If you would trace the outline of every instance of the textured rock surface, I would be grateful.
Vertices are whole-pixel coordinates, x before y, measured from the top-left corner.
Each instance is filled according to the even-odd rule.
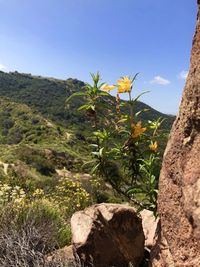
[[[139,264],[143,257],[144,249],[144,236],[141,219],[136,214],[135,210],[129,206],[116,204],[106,204],[102,203],[102,204],[95,205],[88,208],[83,211],[77,212],[73,215],[71,220],[72,232],[72,240],[74,249],[80,258],[82,263],[85,266],[92,266],[96,267],[98,266],[105,267],[112,266],[119,267],[128,266],[128,262],[133,262],[135,267],[139,266]]]
[[[67,246],[61,249],[55,251],[50,255],[48,255],[47,259],[50,263],[51,262],[54,260],[60,261],[59,260],[62,262],[72,263],[76,260],[74,258],[72,245],[68,246]]]
[[[152,211],[147,210],[143,210],[140,214],[142,218],[143,232],[144,230],[145,240],[145,247],[151,249],[154,244],[155,246],[155,240],[154,238],[156,231],[158,223],[158,219],[155,219],[155,218]]]
[[[161,220],[161,232],[158,238],[159,243],[152,253],[153,261],[153,266],[159,266],[168,267],[175,266],[200,267],[200,12],[200,0],[198,0],[198,17],[196,31],[193,41],[193,45],[191,55],[191,61],[189,75],[187,79],[178,116],[173,126],[170,139],[166,149],[160,178],[159,209]]]

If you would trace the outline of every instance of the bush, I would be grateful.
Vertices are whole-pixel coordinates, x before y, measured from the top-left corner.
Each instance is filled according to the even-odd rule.
[[[38,236],[38,232],[36,228],[31,226],[19,232],[13,229],[8,232],[1,233],[0,238],[0,266],[3,267],[15,266],[16,267],[75,267],[76,265],[72,263],[65,262],[58,258],[49,260],[48,259],[44,252],[39,250],[40,245],[40,241],[41,235]]]
[[[39,172],[43,175],[47,176],[53,174],[51,173],[55,173],[55,170],[53,164],[48,160],[38,155],[36,156],[37,155],[33,156],[33,159],[32,166]]]
[[[85,103],[79,107],[79,110],[85,113],[91,120],[91,140],[93,140],[91,146],[93,148],[92,155],[93,160],[88,163],[91,165],[91,174],[109,183],[116,192],[138,207],[138,210],[147,209],[152,210],[157,217],[157,206],[158,180],[161,162],[160,149],[160,145],[159,141],[162,135],[162,131],[160,131],[160,127],[163,121],[160,117],[156,121],[141,122],[141,114],[147,111],[146,108],[136,112],[135,107],[138,100],[145,92],[134,98],[132,96],[133,84],[139,74],[137,74],[132,78],[125,76],[118,80],[116,84],[110,85],[101,82],[100,73],[92,74],[92,84],[86,84],[84,92],[74,92],[66,101],[67,104],[74,96],[81,96]],[[109,101],[110,97],[109,92],[116,88],[117,90],[115,107],[111,108],[105,106],[105,99]],[[127,93],[128,101],[125,102],[120,99],[120,94]],[[105,114],[104,118],[100,114]],[[129,110],[128,114],[125,110]]]
[[[55,190],[52,195],[52,198],[57,202],[59,206],[63,211],[66,217],[68,217],[72,215],[75,211],[81,210],[88,206],[92,203],[92,199],[89,193],[81,186],[80,182],[76,182],[66,177],[64,177],[59,180],[58,184],[55,189]]]
[[[0,216],[0,266],[3,267],[13,266],[18,267],[37,267],[41,266],[46,267],[66,267],[70,265],[67,263],[63,263],[61,259],[54,259],[48,260],[47,255],[56,249],[69,244],[71,239],[71,233],[69,225],[64,220],[60,211],[55,204],[45,199],[36,199],[30,203],[20,202],[20,206],[13,201],[5,203],[1,205]]]
[[[69,226],[67,222],[65,221],[62,213],[58,206],[52,201],[43,198],[41,199],[37,199],[33,201],[24,207],[22,211],[20,212],[18,220],[19,225],[29,225],[33,224],[37,229],[41,229],[43,235],[46,235],[44,242],[46,250],[50,250],[53,248],[63,247],[64,246],[70,244],[71,238],[71,234]]]
[[[61,212],[57,206],[52,202],[43,198],[34,200],[32,202],[24,201],[17,202],[15,201],[8,202],[7,204],[1,205],[0,217],[0,233],[5,232],[9,232],[14,230],[18,232],[22,232],[30,228],[35,231],[37,231],[37,236],[40,240],[40,247],[38,244],[37,249],[41,252],[49,252],[56,248],[62,247],[66,245],[70,244],[71,236],[68,223],[64,219]]]
[[[48,176],[56,172],[52,161],[46,158],[45,159],[45,155],[42,151],[30,148],[31,147],[22,147],[24,148],[20,148],[17,152],[20,160],[24,161],[26,164],[30,165],[43,175]]]

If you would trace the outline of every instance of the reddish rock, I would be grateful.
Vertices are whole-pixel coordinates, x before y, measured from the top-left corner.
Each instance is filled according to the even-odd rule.
[[[189,74],[186,83],[178,115],[171,132],[169,141],[165,152],[162,169],[160,177],[158,205],[161,222],[161,231],[158,237],[157,244],[152,253],[153,260],[152,267],[161,266],[165,267],[169,266],[180,267],[200,267],[200,12],[200,0],[198,0],[198,17],[196,31],[193,41],[193,45],[191,53],[191,61]]]
[[[114,204],[103,204],[94,205],[82,211],[77,212],[73,215],[71,220],[72,232],[72,240],[76,258],[78,254],[83,266],[91,266],[98,267],[96,266],[106,267],[110,266],[121,267],[127,267],[129,262],[133,263],[135,267],[138,267],[143,257],[144,249],[144,235],[142,227],[142,222],[140,217],[138,217],[134,209],[126,205]]]

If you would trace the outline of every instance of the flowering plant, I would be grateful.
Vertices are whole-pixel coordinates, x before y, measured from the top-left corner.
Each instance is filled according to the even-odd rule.
[[[100,74],[92,74],[93,85],[86,84],[84,92],[74,94],[67,99],[67,103],[74,96],[82,96],[87,102],[78,109],[82,111],[86,109],[86,115],[90,116],[92,123],[92,133],[94,142],[91,144],[93,160],[89,163],[92,164],[91,172],[95,176],[101,178],[110,183],[116,192],[135,204],[140,209],[148,209],[153,211],[156,216],[157,204],[157,191],[159,173],[161,160],[159,150],[159,141],[161,134],[159,129],[163,120],[160,118],[155,121],[142,122],[140,115],[148,110],[143,110],[135,112],[135,106],[140,96],[147,92],[145,92],[133,99],[132,92],[133,84],[137,77],[138,73],[132,78],[125,76],[118,80],[116,84],[112,85],[105,83],[100,83]],[[116,99],[115,103],[111,101],[110,90],[117,89]],[[123,93],[128,94],[128,101],[122,101],[119,96]],[[115,112],[112,114],[110,105],[115,105]],[[100,119],[99,114],[104,114],[104,120]]]
[[[26,196],[25,192],[21,187],[17,186],[10,186],[9,184],[5,183],[0,183],[0,205],[4,205],[8,203],[8,202],[12,202],[16,204],[17,205],[23,203],[24,200]]]
[[[83,209],[92,203],[91,197],[78,181],[74,181],[67,177],[62,177],[58,182],[57,187],[56,185],[55,190],[51,195],[52,200],[60,207],[64,214],[67,214],[67,216],[71,215],[76,211],[82,209]]]

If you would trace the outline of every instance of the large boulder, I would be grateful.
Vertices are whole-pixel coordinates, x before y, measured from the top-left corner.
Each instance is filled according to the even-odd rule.
[[[153,267],[159,266],[168,267],[166,266],[195,267],[200,267],[200,0],[198,0],[198,15],[196,31],[193,41],[193,45],[191,53],[191,61],[189,74],[186,83],[178,115],[171,132],[170,138],[165,153],[160,177],[158,205],[161,222],[161,230],[157,239],[157,245],[154,249],[152,255],[153,260],[152,263]]]
[[[142,221],[140,217],[138,217],[134,209],[126,205],[114,204],[101,204],[94,205],[82,211],[77,212],[73,215],[71,220],[72,234],[72,241],[75,253],[75,257],[80,259],[82,266],[105,267],[113,266],[118,267],[127,267],[129,262],[133,263],[135,267],[139,266],[140,263],[143,258],[144,248],[144,235],[142,225]]]

